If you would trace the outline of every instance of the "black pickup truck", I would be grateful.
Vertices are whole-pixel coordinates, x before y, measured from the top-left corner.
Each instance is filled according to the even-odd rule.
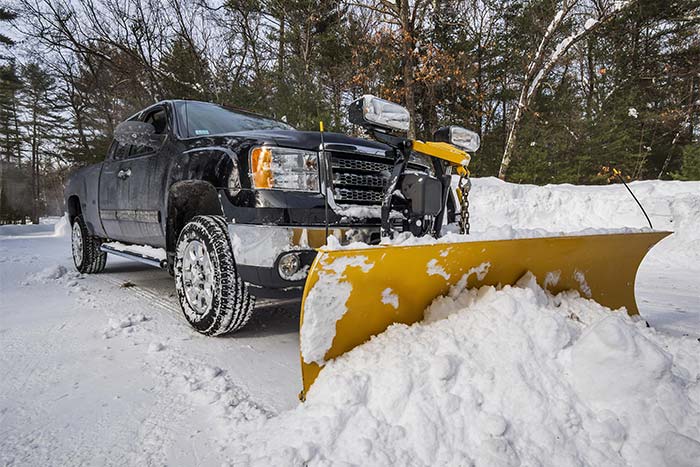
[[[450,194],[448,164],[416,152],[386,129],[398,128],[393,124],[373,126],[379,141],[351,137],[336,133],[298,131],[285,123],[205,102],[174,100],[160,102],[142,110],[117,127],[115,137],[104,162],[80,169],[70,178],[65,189],[65,203],[72,227],[72,248],[75,265],[81,273],[100,273],[105,267],[107,253],[121,254],[165,267],[175,276],[177,293],[185,315],[193,327],[204,334],[216,335],[236,330],[246,323],[254,306],[254,297],[279,298],[299,298],[316,249],[326,244],[328,234],[344,242],[378,243],[383,227],[423,234],[455,218],[455,202]],[[129,245],[143,245],[163,249],[167,254],[161,258],[114,246],[114,241]],[[395,111],[387,101],[376,100],[390,111]],[[395,150],[403,143],[405,151]]]

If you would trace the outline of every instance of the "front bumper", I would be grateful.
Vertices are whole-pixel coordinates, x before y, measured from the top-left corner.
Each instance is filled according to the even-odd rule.
[[[284,226],[229,223],[228,230],[238,270],[243,280],[247,283],[252,294],[262,298],[295,298],[301,296],[307,273],[316,255],[316,250],[326,244],[326,227],[310,226]],[[347,227],[329,227],[328,233],[335,236],[343,245],[354,242],[377,243],[380,237],[380,227]],[[279,269],[279,260],[288,253],[296,253],[300,260],[300,272],[294,275],[293,280],[283,277]]]

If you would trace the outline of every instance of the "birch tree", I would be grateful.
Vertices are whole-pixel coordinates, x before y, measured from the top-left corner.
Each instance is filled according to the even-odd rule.
[[[574,11],[575,7],[579,4],[579,0],[564,0],[548,26],[528,67],[522,84],[518,101],[510,127],[498,175],[499,178],[505,180],[507,172],[513,157],[519,126],[524,116],[528,110],[541,85],[543,80],[572,47],[618,15],[633,4],[633,0],[622,2],[616,2],[606,8],[599,9],[597,17],[589,17],[584,24],[562,40],[552,48],[553,40],[561,30],[564,23]]]

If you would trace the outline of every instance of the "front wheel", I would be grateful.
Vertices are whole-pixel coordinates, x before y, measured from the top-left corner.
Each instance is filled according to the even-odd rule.
[[[181,232],[177,244],[174,271],[177,294],[186,319],[198,332],[208,335],[219,335],[237,330],[244,326],[252,314],[255,299],[248,293],[246,285],[241,279],[237,271],[225,220],[218,216],[198,216],[188,223]]]

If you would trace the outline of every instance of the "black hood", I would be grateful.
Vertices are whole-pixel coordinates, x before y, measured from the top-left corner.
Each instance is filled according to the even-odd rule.
[[[250,131],[230,133],[223,135],[210,136],[209,138],[233,138],[240,141],[246,140],[253,141],[258,144],[263,144],[267,143],[286,147],[311,150],[318,150],[321,143],[321,136],[320,132],[289,130],[262,130],[258,131]],[[339,144],[361,146],[368,148],[383,150],[391,149],[388,146],[371,140],[352,137],[338,133],[324,132],[323,139],[325,144]]]

